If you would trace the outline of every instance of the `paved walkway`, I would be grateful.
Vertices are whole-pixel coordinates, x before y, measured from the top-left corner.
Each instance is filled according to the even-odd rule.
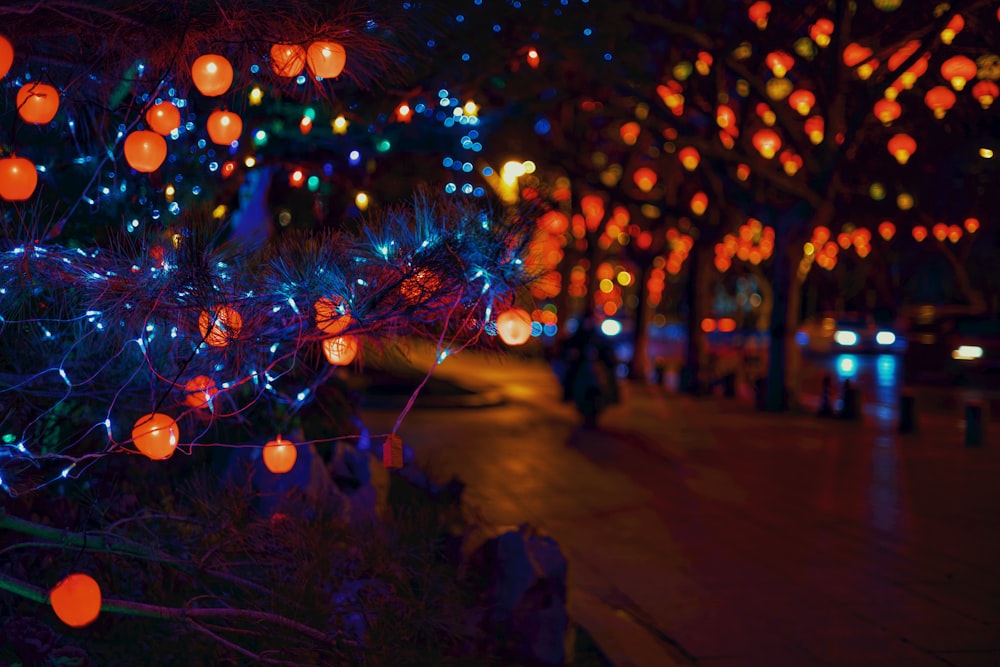
[[[570,406],[558,402],[559,388],[546,367],[535,360],[490,360],[465,352],[441,366],[436,375],[468,385],[499,389],[508,399],[503,406],[462,410],[416,409],[407,416],[400,433],[433,475],[444,478],[456,474],[468,483],[467,501],[485,520],[500,525],[528,522],[555,536],[570,560],[571,611],[617,665],[875,665],[976,667],[1000,664],[1000,427],[987,432],[984,447],[965,448],[959,416],[939,414],[924,420],[919,434],[899,436],[884,414],[867,415],[861,424],[819,418],[809,414],[760,414],[746,400],[679,396],[655,387],[629,386],[624,403],[606,412],[597,430],[582,430]],[[390,427],[396,412],[368,409],[364,418],[373,431]]]

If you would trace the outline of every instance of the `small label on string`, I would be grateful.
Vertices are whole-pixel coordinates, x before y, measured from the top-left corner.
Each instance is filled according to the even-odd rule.
[[[390,434],[383,444],[383,466],[386,468],[393,468],[398,469],[403,466],[403,457],[402,440],[397,434]]]

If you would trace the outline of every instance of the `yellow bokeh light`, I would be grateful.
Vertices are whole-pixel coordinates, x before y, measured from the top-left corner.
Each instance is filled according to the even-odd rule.
[[[227,211],[227,207],[221,204],[213,209],[212,214],[213,218],[217,219],[221,219],[226,215]]]
[[[331,123],[332,130],[336,134],[343,134],[347,132],[348,122],[344,116],[340,115],[335,118]]]
[[[614,288],[614,283],[609,279],[605,278],[600,281],[599,286],[600,291],[604,293],[610,293]]]
[[[263,96],[263,90],[258,86],[254,86],[251,90],[249,94],[249,101],[252,106],[256,106],[261,104]]]
[[[369,198],[367,194],[363,192],[356,193],[355,204],[358,209],[363,211],[366,210],[369,204]]]
[[[256,160],[253,156],[249,156],[245,158],[244,163],[247,168],[253,168],[256,164]]]
[[[618,273],[617,278],[618,283],[623,286],[629,286],[632,282],[632,275],[628,272],[623,270]]]

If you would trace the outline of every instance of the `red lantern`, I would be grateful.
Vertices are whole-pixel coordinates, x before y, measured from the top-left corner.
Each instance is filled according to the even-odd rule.
[[[59,92],[52,86],[38,82],[31,82],[22,85],[16,96],[16,104],[20,117],[26,122],[38,124],[44,124],[50,122],[55,116],[59,107]]]
[[[503,342],[510,346],[516,346],[524,344],[530,338],[532,326],[531,318],[528,312],[516,307],[499,314],[496,319],[496,325],[497,333]]]
[[[228,306],[222,306],[215,311],[214,316],[207,311],[202,311],[199,317],[199,329],[205,342],[214,347],[225,347],[232,340],[238,338],[242,325],[242,318],[236,310]]]
[[[35,165],[28,159],[11,156],[6,158],[0,158],[0,198],[9,201],[22,201],[28,199],[33,193],[37,185],[38,177]]]
[[[181,123],[181,117],[179,109],[172,103],[168,101],[164,101],[156,104],[147,111],[145,117],[147,123],[152,131],[164,136],[171,134],[171,132],[179,127]]]
[[[940,70],[942,76],[950,82],[955,91],[962,91],[967,82],[975,78],[977,71],[977,65],[973,60],[965,56],[958,55],[945,60],[942,64]]]
[[[753,134],[752,141],[754,146],[762,156],[768,159],[773,158],[779,149],[780,150],[782,144],[780,136],[774,131],[769,129],[760,129]]]
[[[874,115],[886,126],[890,125],[894,120],[898,119],[901,113],[901,107],[899,103],[894,100],[884,98],[876,102],[873,108]]]
[[[335,78],[343,71],[346,61],[346,53],[344,47],[336,42],[324,41],[313,43],[308,47],[306,61],[307,66],[313,75],[320,78]]]
[[[287,440],[283,440],[279,434],[275,440],[267,442],[262,451],[262,457],[265,465],[270,472],[277,474],[281,474],[289,472],[294,466],[297,459],[297,450],[295,445]]]
[[[2,35],[0,35],[0,79],[6,76],[12,66],[14,57],[14,51],[10,42]]]
[[[238,140],[242,132],[243,124],[239,115],[233,112],[217,110],[210,115],[206,123],[206,127],[210,138],[216,144],[227,146]]]
[[[788,100],[790,106],[803,116],[807,116],[810,112],[815,104],[816,100],[815,96],[811,91],[803,89],[799,89],[794,91],[789,95]]]
[[[324,354],[326,358],[331,365],[340,366],[350,364],[355,358],[358,351],[358,338],[354,335],[346,335],[344,336],[337,336],[324,340],[322,345]]]
[[[152,460],[164,460],[170,458],[176,449],[178,442],[178,428],[174,419],[168,415],[161,413],[151,413],[140,417],[136,422],[132,430],[132,440],[138,450]]]
[[[825,122],[821,116],[812,116],[805,121],[804,128],[810,140],[814,145],[818,145],[823,141],[825,134]]]
[[[973,217],[965,219],[964,224],[965,228],[968,233],[973,234],[979,229],[980,223],[978,219]]]
[[[270,50],[273,71],[279,76],[284,77],[296,77],[301,73],[305,65],[306,55],[305,49],[299,45],[291,44],[273,44]]]
[[[913,237],[918,243],[924,241],[927,237],[928,233],[927,228],[921,225],[917,225],[912,229],[912,233]]]
[[[844,64],[848,67],[853,67],[862,63],[870,58],[874,54],[871,49],[856,43],[850,43],[845,47],[842,55]]]
[[[766,28],[768,23],[768,16],[772,8],[770,3],[762,0],[753,3],[748,9],[748,16],[755,24],[758,28],[762,30]]]
[[[766,64],[771,70],[775,77],[783,78],[794,65],[795,61],[791,55],[783,51],[778,50],[768,54],[765,59]]]
[[[955,36],[962,31],[966,23],[960,14],[955,14],[940,34],[941,41],[946,44],[951,44]]]
[[[192,79],[196,87],[203,95],[211,97],[222,95],[227,92],[233,81],[234,74],[232,66],[225,57],[215,54],[205,54],[195,60],[192,66]]]
[[[983,80],[976,83],[972,90],[972,94],[979,102],[983,109],[988,109],[1000,94],[1000,87],[992,81],[988,80]]]
[[[205,408],[210,406],[213,399],[218,392],[215,384],[211,377],[200,375],[191,379],[186,383],[185,388],[186,397],[185,403],[195,408]]]
[[[130,133],[124,143],[124,155],[129,165],[137,171],[147,173],[155,171],[165,160],[167,152],[167,144],[163,137],[152,131],[143,130]]]
[[[49,593],[49,600],[54,612],[61,621],[72,627],[83,627],[94,621],[99,614],[102,602],[102,597],[100,588],[96,581],[87,574],[73,573],[66,577],[53,587]]]
[[[887,146],[890,153],[900,164],[906,164],[911,155],[915,152],[917,145],[915,140],[907,134],[901,133],[893,136],[888,142]]]
[[[340,334],[351,323],[352,318],[344,305],[344,300],[337,295],[332,298],[322,297],[315,302],[314,306],[316,313],[315,319],[317,328],[332,336]]]
[[[944,86],[936,86],[927,91],[924,98],[925,103],[932,111],[935,117],[939,119],[944,117],[948,111],[952,108],[956,101],[956,96],[950,89]]]
[[[691,146],[688,146],[681,149],[678,153],[678,158],[685,169],[689,171],[692,171],[697,168],[700,163],[700,154],[697,149]]]
[[[655,171],[647,167],[641,167],[634,172],[633,176],[633,180],[638,188],[643,192],[650,192],[656,183],[658,178]]]
[[[888,241],[892,239],[896,230],[895,224],[890,221],[882,221],[878,227],[878,233],[884,240]]]

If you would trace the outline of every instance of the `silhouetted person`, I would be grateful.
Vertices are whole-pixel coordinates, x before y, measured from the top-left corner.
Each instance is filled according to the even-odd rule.
[[[591,426],[596,418],[596,414],[591,415],[587,410],[581,409],[584,403],[595,391],[601,407],[619,402],[618,390],[615,374],[616,361],[613,349],[604,336],[597,330],[593,316],[585,316],[579,321],[576,331],[562,343],[562,355],[565,365],[563,380],[563,401],[575,400]]]

